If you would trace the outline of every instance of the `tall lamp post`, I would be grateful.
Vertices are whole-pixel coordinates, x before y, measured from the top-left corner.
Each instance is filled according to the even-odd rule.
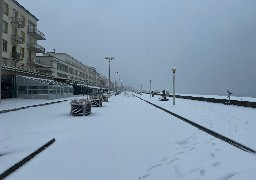
[[[151,89],[151,79],[150,82],[150,99],[152,95],[151,92],[152,92]]]
[[[115,79],[115,95],[117,95],[117,81]],[[116,74],[118,74],[118,71],[116,71]]]
[[[110,61],[114,59],[114,57],[105,57],[105,60],[106,58],[109,62],[109,85],[108,89],[109,97],[110,99]]]
[[[173,76],[173,105],[175,105],[175,76],[176,68],[174,67],[172,68]]]

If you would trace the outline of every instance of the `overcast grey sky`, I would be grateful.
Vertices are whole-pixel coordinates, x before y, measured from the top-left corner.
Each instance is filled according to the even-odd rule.
[[[108,76],[108,62],[103,58],[108,55],[116,58],[111,62],[112,80],[118,78],[114,72],[118,71],[123,83],[135,87],[143,83],[143,89],[149,89],[149,82],[151,78],[153,89],[164,90],[172,90],[172,76],[171,69],[174,65],[177,69],[176,76],[176,89],[177,93],[226,95],[227,88],[236,95],[256,97],[256,0],[125,0],[74,0],[70,1],[64,0],[17,0],[21,4],[39,19],[38,29],[46,34],[46,41],[39,41],[38,44],[42,45],[49,51],[65,52],[84,63],[95,67],[99,73]]]

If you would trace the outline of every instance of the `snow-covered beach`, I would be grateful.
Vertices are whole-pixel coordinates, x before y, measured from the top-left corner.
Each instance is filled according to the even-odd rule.
[[[117,96],[112,96],[109,102],[104,102],[103,107],[93,108],[90,116],[78,117],[69,116],[70,106],[70,101],[41,107],[37,107],[1,114],[0,125],[0,151],[1,173],[51,139],[55,138],[56,142],[29,162],[6,178],[7,179],[89,179],[93,180],[110,179],[114,180],[125,179],[144,179],[148,180],[179,179],[216,179],[223,180],[252,179],[256,177],[256,156],[241,150],[209,135],[150,105],[131,95],[131,92]],[[171,100],[165,102],[159,101],[159,95],[152,98],[147,95],[141,95],[140,97],[187,118],[193,121],[250,147],[256,150],[256,144],[254,140],[256,136],[255,130],[256,124],[254,117],[256,117],[256,109],[249,108],[180,99],[176,99],[176,103],[174,107]],[[8,107],[39,104],[50,101],[42,100],[17,100],[8,101],[3,100],[1,109]]]

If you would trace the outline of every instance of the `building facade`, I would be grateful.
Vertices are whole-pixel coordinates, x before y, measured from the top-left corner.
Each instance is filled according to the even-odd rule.
[[[15,0],[4,0],[3,15],[3,32],[2,37],[3,41],[2,46],[2,65],[10,66],[16,68],[20,67],[27,68],[33,68],[34,64],[34,60],[36,56],[36,53],[42,53],[46,50],[36,42],[39,40],[45,40],[45,35],[37,29],[37,25],[38,19]]]
[[[15,0],[4,0],[3,7],[3,21],[2,25],[3,29],[2,36],[2,57],[1,61],[2,65],[1,82],[1,98],[10,98],[17,97],[18,92],[17,77],[22,76],[47,79],[69,84],[76,84],[79,88],[73,91],[79,93],[84,92],[84,87],[87,86],[87,92],[91,92],[89,88],[100,89],[106,89],[108,86],[108,79],[105,77],[100,75],[94,67],[82,64],[82,63],[66,53],[49,52],[45,53],[45,48],[38,44],[38,40],[45,40],[45,35],[38,30],[37,23],[39,20],[32,14]],[[23,85],[19,84],[20,88]],[[43,54],[41,56],[37,53]],[[81,84],[83,88],[81,89]]]
[[[64,82],[73,82],[78,84],[82,84],[86,86],[95,86],[101,88],[106,88],[107,86],[106,81],[107,83],[107,78],[103,76],[102,76],[97,72],[96,68],[91,66],[85,65],[73,57],[66,53],[48,52],[47,53],[43,53],[43,55],[41,56],[37,56],[35,60],[36,70],[40,72],[51,76],[56,80]]]
[[[35,59],[37,53],[41,53],[45,51],[43,47],[37,44],[37,40],[45,40],[45,35],[37,29],[37,25],[38,19],[26,9],[15,0],[4,0],[3,5],[3,18],[2,25],[3,29],[2,36],[2,57],[1,61],[2,67],[1,78],[2,76],[1,87],[1,98],[8,98],[17,97],[17,75],[24,75],[40,77],[41,76],[45,76],[35,71],[34,65],[35,65],[34,59]]]

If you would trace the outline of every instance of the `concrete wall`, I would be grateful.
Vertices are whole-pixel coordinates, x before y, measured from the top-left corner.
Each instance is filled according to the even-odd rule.
[[[227,99],[219,99],[211,98],[199,97],[187,96],[177,95],[174,97],[178,98],[194,100],[208,102],[214,103],[229,104]],[[256,108],[256,102],[242,101],[235,100],[231,100],[230,103],[230,105],[233,105],[247,107]],[[172,95],[169,96],[172,97]]]

